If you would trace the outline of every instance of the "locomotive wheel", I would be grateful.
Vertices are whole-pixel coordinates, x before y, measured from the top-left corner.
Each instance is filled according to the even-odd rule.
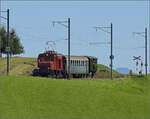
[[[32,72],[32,76],[39,76],[39,72],[38,69],[34,69]]]
[[[53,76],[49,74],[48,75],[49,78],[53,78]]]
[[[66,72],[62,72],[63,76],[63,78],[67,78],[67,73]]]

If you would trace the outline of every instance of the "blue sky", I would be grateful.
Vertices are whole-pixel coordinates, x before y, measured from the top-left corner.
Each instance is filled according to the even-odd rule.
[[[25,53],[20,56],[27,57],[37,57],[39,53],[45,51],[46,43],[48,41],[55,41],[55,48],[58,52],[63,54],[67,54],[67,40],[63,40],[67,38],[67,28],[57,24],[53,28],[52,21],[66,21],[69,16],[71,19],[71,55],[89,55],[97,57],[99,63],[109,66],[110,62],[109,56],[110,56],[110,44],[99,44],[91,45],[88,43],[95,42],[110,42],[110,34],[106,33],[102,31],[97,31],[92,27],[97,26],[108,26],[109,28],[111,21],[113,24],[113,53],[115,57],[114,62],[113,68],[123,67],[127,67],[135,71],[135,63],[132,59],[133,56],[142,56],[144,59],[144,48],[136,48],[144,46],[144,37],[138,36],[133,36],[132,32],[144,32],[145,27],[149,27],[149,14],[148,1],[138,2],[124,2],[114,1],[110,2],[106,1],[88,2],[54,2],[50,1],[44,2],[40,1],[30,2],[20,2],[16,1],[12,2],[8,1],[2,1],[2,10],[7,10],[5,9],[10,8],[10,27],[15,28],[17,32],[20,37],[25,49]],[[4,20],[2,20],[2,24],[6,24]],[[2,16],[6,16],[3,13]]]

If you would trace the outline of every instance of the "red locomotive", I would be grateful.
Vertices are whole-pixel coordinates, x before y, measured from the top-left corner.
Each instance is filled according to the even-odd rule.
[[[33,76],[45,76],[57,78],[64,78],[68,76],[68,56],[66,55],[58,54],[57,52],[53,51],[46,51],[46,52],[39,54],[37,60],[38,69],[34,69],[32,73]],[[96,57],[88,56],[71,56],[70,59],[70,70],[71,76],[76,77],[82,77],[91,75],[91,77],[93,77],[97,70],[97,59]]]
[[[61,54],[59,54],[54,51],[47,51],[47,52],[40,54],[39,55],[37,61],[38,59],[37,63],[38,61],[38,69],[36,69],[33,71],[33,75],[36,75],[34,76],[38,75],[43,76],[54,77],[58,78],[56,77],[64,77],[66,76],[65,69],[66,68],[65,65],[66,64],[65,61],[66,63],[65,57]]]

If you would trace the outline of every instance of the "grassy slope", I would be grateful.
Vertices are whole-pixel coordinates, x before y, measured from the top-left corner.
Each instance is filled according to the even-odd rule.
[[[95,77],[97,78],[101,77],[99,78],[109,78],[110,76],[110,68],[104,65],[100,64],[98,64],[98,69]],[[113,77],[116,78],[120,77],[124,77],[124,75],[117,72],[118,71],[113,70]],[[108,70],[108,73],[98,72],[101,70]]]
[[[36,68],[37,65],[36,58],[32,58],[18,57],[13,57],[11,58],[10,59],[10,75],[30,75],[30,74],[34,68]],[[6,74],[6,58],[3,58],[0,63],[1,63],[2,67],[2,74]],[[99,64],[98,67],[98,71],[96,75],[96,77],[101,77],[99,71],[101,69],[107,69],[110,73],[110,69],[107,67],[103,65]],[[118,77],[123,76],[115,71],[113,71],[114,78],[115,77],[120,76]],[[108,77],[110,77],[109,75]]]
[[[138,79],[131,79],[101,80],[57,80],[53,79],[36,77],[24,76],[11,76],[9,77],[5,76],[0,78],[0,107],[1,105],[0,115],[2,119],[13,119],[11,118],[20,119],[32,119],[30,118],[37,119],[150,119],[150,114],[149,91],[150,93],[149,86],[150,80]]]
[[[20,57],[11,57],[10,60],[10,75],[29,75],[32,71],[35,67],[36,68],[37,63],[35,58]],[[1,63],[2,68],[1,71],[2,69],[1,73],[5,75],[6,75],[6,69],[7,67],[6,62],[7,64],[6,58],[3,58],[0,63]]]

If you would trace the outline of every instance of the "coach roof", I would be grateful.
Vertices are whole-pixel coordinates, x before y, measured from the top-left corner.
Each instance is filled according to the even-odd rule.
[[[88,58],[84,56],[70,56],[70,60],[87,60],[88,62]],[[65,56],[68,61],[68,55],[65,55]]]

